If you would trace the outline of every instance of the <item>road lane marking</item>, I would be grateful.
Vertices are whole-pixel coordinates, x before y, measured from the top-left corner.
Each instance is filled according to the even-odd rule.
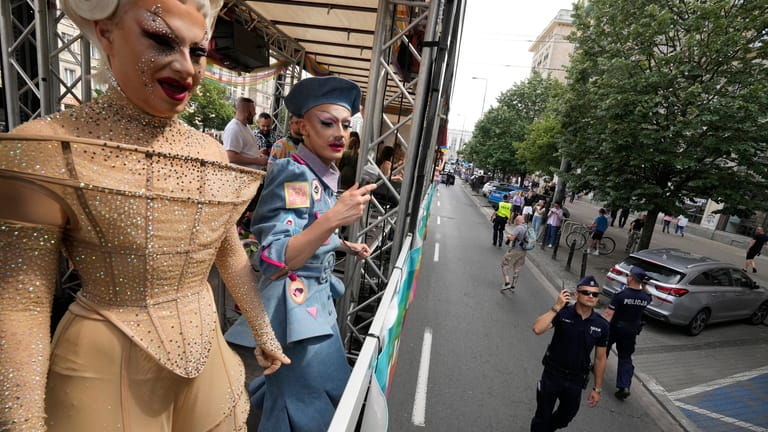
[[[725,378],[712,381],[711,382],[688,388],[669,393],[668,396],[673,400],[681,399],[700,393],[708,391],[742,381],[748,380],[760,375],[768,373],[768,366],[767,366],[740,373]]]
[[[687,410],[703,415],[737,426],[741,427],[747,430],[758,432],[766,432],[768,429],[745,422],[731,417],[725,416],[678,401],[674,401],[675,405]]]
[[[441,221],[440,216],[437,216],[437,221],[436,219],[437,225],[440,225]]]
[[[426,327],[424,333],[421,355],[417,379],[412,416],[412,423],[417,426],[425,426],[425,417],[427,390],[432,338],[432,331],[430,327]]]
[[[438,262],[439,260],[439,242],[436,242],[435,245],[434,259],[433,257],[434,262]]]
[[[438,208],[440,206],[440,202],[438,199],[437,204]]]

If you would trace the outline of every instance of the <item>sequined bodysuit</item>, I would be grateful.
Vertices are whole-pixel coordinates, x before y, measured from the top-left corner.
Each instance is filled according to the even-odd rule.
[[[163,119],[144,114],[117,90],[110,88],[101,98],[83,106],[23,125],[0,140],[0,178],[31,185],[58,203],[67,215],[66,227],[37,226],[22,220],[0,219],[0,288],[0,319],[22,320],[11,325],[0,325],[0,427],[28,422],[33,427],[42,423],[49,336],[47,330],[51,296],[56,276],[56,259],[61,246],[79,274],[83,285],[75,305],[104,317],[167,369],[182,377],[195,377],[204,367],[218,323],[207,276],[215,261],[224,281],[254,330],[254,337],[263,347],[281,351],[255,289],[257,281],[243,253],[234,226],[237,218],[258,187],[263,173],[230,165],[220,144],[174,119]],[[12,351],[19,335],[35,340],[33,352],[14,358]],[[27,359],[34,353],[32,360],[20,364],[14,359]]]

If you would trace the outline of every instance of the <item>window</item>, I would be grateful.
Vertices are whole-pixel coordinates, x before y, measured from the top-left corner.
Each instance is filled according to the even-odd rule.
[[[649,277],[655,281],[665,284],[674,285],[680,282],[685,275],[682,273],[671,268],[647,261],[636,257],[630,256],[619,266],[628,272],[632,266],[637,266],[645,270]]]
[[[67,85],[70,85],[75,81],[76,77],[76,72],[74,69],[66,68],[64,70],[64,80]]]
[[[92,59],[100,59],[101,54],[100,50],[94,45],[92,43],[90,46],[90,54]]]
[[[707,286],[733,286],[729,269],[712,269],[714,270],[705,271],[695,277],[691,280],[690,285]]]
[[[73,36],[71,34],[64,32],[61,33],[61,38],[64,43],[65,43],[71,40]]]
[[[731,269],[731,276],[733,281],[733,285],[737,287],[752,289],[754,285],[754,283],[752,279],[742,271],[737,269]]]

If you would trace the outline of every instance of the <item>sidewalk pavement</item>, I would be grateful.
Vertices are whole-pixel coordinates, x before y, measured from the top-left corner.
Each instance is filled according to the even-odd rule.
[[[757,326],[736,322],[709,326],[698,337],[688,337],[680,328],[649,319],[645,329],[640,337],[633,358],[636,378],[648,390],[675,422],[688,431],[768,431],[768,328],[765,324]],[[540,244],[526,255],[529,260],[555,287],[574,287],[580,277],[583,257],[587,259],[585,273],[603,281],[609,269],[629,255],[624,251],[627,241],[627,228],[636,215],[631,216],[624,228],[610,227],[605,234],[616,241],[616,249],[612,254],[595,256],[576,251],[569,270],[564,269],[569,251],[562,239],[556,258],[552,257],[554,248],[542,248]],[[737,247],[695,235],[697,231],[691,228],[685,237],[661,232],[661,224],[656,224],[650,247],[674,247],[708,256],[743,267],[746,251],[746,246]],[[599,205],[587,200],[577,200],[564,206],[570,211],[570,220],[585,224],[591,224],[598,215]],[[759,273],[751,274],[761,285],[768,286],[768,257],[760,256],[755,260]],[[493,211],[485,197],[472,191],[465,182],[459,183],[489,214]],[[598,308],[605,308],[610,301],[602,296]],[[607,384],[613,382],[614,377],[606,377]]]

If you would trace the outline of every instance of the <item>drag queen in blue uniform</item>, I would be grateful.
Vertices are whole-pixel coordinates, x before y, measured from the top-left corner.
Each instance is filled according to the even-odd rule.
[[[263,192],[252,219],[252,231],[260,241],[259,264],[262,275],[261,294],[277,337],[292,362],[271,375],[259,378],[251,386],[254,405],[263,404],[260,430],[272,432],[327,430],[350,373],[336,320],[334,300],[344,293],[343,283],[332,274],[337,249],[364,259],[371,253],[367,245],[343,241],[337,234],[339,227],[351,224],[362,215],[375,185],[362,187],[354,186],[336,199],[339,172],[334,164],[341,156],[349,137],[351,117],[359,111],[360,88],[351,81],[336,77],[312,78],[300,81],[286,98],[285,103],[289,111],[301,117],[300,129],[305,141],[292,157],[276,161],[266,178]]]

